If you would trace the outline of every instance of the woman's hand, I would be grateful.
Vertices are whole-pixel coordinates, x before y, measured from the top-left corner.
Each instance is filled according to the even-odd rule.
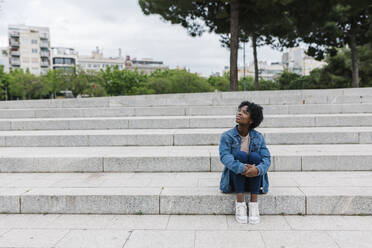
[[[246,168],[243,174],[244,176],[249,177],[254,177],[258,176],[259,171],[258,170],[255,165],[251,164],[246,164]]]

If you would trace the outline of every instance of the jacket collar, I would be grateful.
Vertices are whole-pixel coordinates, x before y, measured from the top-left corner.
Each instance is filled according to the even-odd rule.
[[[240,136],[239,132],[238,131],[238,125],[237,123],[233,129],[233,132],[234,136]],[[252,128],[249,132],[249,136],[252,137],[253,134],[254,136],[254,131]]]

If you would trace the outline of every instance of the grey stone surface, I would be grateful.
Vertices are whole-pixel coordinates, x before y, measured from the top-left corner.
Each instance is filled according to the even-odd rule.
[[[94,117],[46,118],[38,118],[0,119],[0,130],[4,131],[11,130],[87,130],[127,129],[160,129],[205,128],[231,128],[236,124],[233,112],[229,115],[225,115],[185,116],[148,116],[104,117]],[[301,127],[336,127],[355,126],[368,127],[372,126],[372,114],[332,114],[286,115],[284,114],[266,115],[263,121],[260,125],[261,128],[278,128]]]
[[[155,229],[159,229],[163,230],[167,229],[167,227],[169,220],[170,216],[168,215],[113,215],[112,221],[111,219],[106,226],[107,229],[139,229],[143,230],[150,229],[154,230]]]
[[[103,172],[103,158],[77,157],[55,157],[50,157],[4,157],[0,159],[0,172]]]
[[[234,197],[232,194],[226,195],[222,195],[217,188],[166,188],[161,192],[160,199],[160,214],[227,214],[231,214],[234,208]]]
[[[160,171],[164,172],[197,171],[210,171],[210,160],[208,156],[203,157],[197,156],[199,157],[173,157],[170,155],[166,157],[129,157],[104,158],[104,171],[113,172],[154,172]]]
[[[134,214],[138,213],[151,214],[159,213],[159,195],[160,189],[156,188],[141,189],[137,188],[75,188],[71,189],[65,188],[56,189],[55,187],[50,189],[35,189],[21,196],[21,213],[77,213],[124,214]]]
[[[226,216],[224,215],[171,215],[168,222],[167,229],[170,230],[223,230],[227,229],[227,223]]]
[[[161,192],[160,199],[160,214],[167,214],[233,214],[235,205],[234,206],[235,194],[224,194],[215,188],[199,188],[195,189],[185,188],[166,188]],[[273,188],[271,194],[264,195],[259,198],[259,203],[261,206],[260,213],[265,214],[278,214],[283,213],[292,214],[305,213],[305,197],[297,188],[282,188],[279,190]],[[249,201],[248,198],[245,200]]]
[[[25,146],[62,146],[66,147],[77,146],[167,146],[174,145],[178,146],[213,145],[218,145],[220,139],[221,133],[228,129],[219,128],[208,129],[123,129],[101,130],[59,130],[53,131],[49,130],[39,131],[0,131],[0,145],[3,139],[2,145],[10,147]],[[294,144],[357,144],[359,143],[368,144],[372,143],[372,127],[317,127],[315,128],[258,128],[257,131],[262,132],[268,145]]]
[[[97,214],[49,214],[45,215],[41,214],[19,214],[22,216],[49,216],[51,220],[41,221],[43,220],[38,220],[39,223],[45,223],[41,228],[50,229],[88,229],[92,230],[101,229],[112,229],[111,226],[113,222],[114,217],[119,215]],[[27,229],[28,227],[26,224],[22,226]],[[8,217],[8,222],[10,222],[11,216]],[[126,229],[121,227],[116,229]]]
[[[25,230],[23,229],[13,229],[0,236],[0,247],[52,247],[70,231],[61,229],[57,230],[32,229]]]
[[[2,229],[6,228],[13,229],[43,229],[41,228],[50,229],[50,224],[55,222],[55,221],[61,215],[51,214],[46,215],[42,214],[17,214],[0,214],[0,228]],[[74,227],[70,224],[65,228],[61,225],[55,228],[58,229],[69,229]],[[80,216],[77,219],[75,214],[75,220],[79,219],[82,220],[84,219],[84,216]],[[89,219],[94,219],[94,217],[90,217]],[[99,216],[104,216],[103,214]]]
[[[216,217],[212,214],[233,214],[235,194],[224,194],[219,191],[219,182],[223,166],[219,160],[218,147],[221,133],[234,126],[234,115],[238,104],[246,98],[264,106],[264,121],[257,130],[263,133],[272,156],[272,163],[269,170],[270,186],[268,194],[259,196],[260,211],[264,219],[274,214],[318,214],[343,215],[372,214],[371,148],[372,138],[372,88],[359,89],[343,89],[243,92],[213,92],[189,94],[173,94],[54,100],[6,101],[0,103],[0,204],[1,212],[27,213],[76,214],[110,214],[105,217],[93,220],[83,219],[80,225],[71,217],[44,219],[49,224],[41,225],[42,219],[35,218],[35,228],[57,228],[59,222],[62,229],[70,224],[83,229],[90,226],[99,229],[111,228],[126,231],[124,227],[149,229],[154,228],[193,231],[193,246],[207,246],[217,235],[214,231],[230,229],[246,232],[257,230],[260,237],[267,231],[293,231],[295,226],[302,231],[331,231],[335,228],[346,230],[347,219],[306,220],[301,230],[301,219],[296,219],[291,222],[284,216],[255,229],[238,227],[226,216]],[[284,240],[283,245],[289,246],[301,244],[304,233],[297,232],[292,239]],[[147,224],[140,220],[138,213],[149,214],[173,214],[160,219],[150,217]],[[67,245],[84,232],[71,232],[62,247]],[[196,242],[198,231],[207,231],[210,236]],[[131,214],[132,218],[110,218],[111,214]],[[281,244],[282,237],[275,234],[271,238]],[[209,216],[188,218],[192,214],[205,214]],[[87,243],[95,236],[87,232]],[[314,222],[318,229],[306,229]],[[349,226],[355,230],[363,230],[355,224]],[[365,220],[358,219],[362,227],[367,225]],[[327,240],[321,235],[319,239],[327,245]],[[324,220],[335,223],[325,226]],[[305,238],[305,247],[312,243]],[[268,248],[276,243],[265,243]],[[130,231],[127,242],[133,236]],[[25,222],[31,223],[32,217]],[[154,224],[158,219],[161,224]]]
[[[147,247],[156,248],[194,248],[194,231],[189,231],[167,230],[134,230],[131,235],[129,240],[125,244],[124,248],[143,248]]]
[[[198,248],[206,247],[225,248],[243,248],[250,247],[265,248],[265,244],[259,232],[255,231],[242,231],[238,230],[234,231],[207,231],[196,231],[195,242],[195,247]]]
[[[293,156],[274,156],[272,159],[273,167],[275,171],[299,171],[303,170],[301,156],[295,156],[291,155]]]
[[[76,146],[88,146],[88,135],[54,135],[51,133],[46,135],[33,133],[27,134],[26,133],[23,135],[9,135],[0,138],[5,138],[5,142],[4,146],[12,147],[21,146],[26,146],[30,147],[35,146],[35,147],[40,146],[63,146],[67,147]]]
[[[371,155],[363,155],[365,156],[357,155],[335,155],[325,156],[327,155],[319,156],[302,156],[302,170],[307,171],[307,170],[311,171],[328,170],[344,170],[348,171],[361,170],[371,170],[372,152]]]
[[[306,206],[307,210],[307,214],[334,214],[339,215],[362,214],[372,214],[372,187],[347,187],[346,185],[343,187],[328,187],[324,188],[306,187],[300,187],[306,196],[307,201]]]
[[[56,243],[55,248],[73,248],[77,247],[84,248],[100,247],[115,248],[121,248],[129,236],[131,232],[124,230],[71,230],[69,233]]]
[[[316,215],[301,216],[293,215],[262,215],[260,223],[255,225],[237,223],[234,215],[130,215],[64,214],[0,214],[0,235],[1,247],[129,247],[209,247],[245,247],[254,245],[260,247],[286,247],[370,247],[371,241],[371,216],[350,216]]]
[[[136,213],[140,211],[147,214],[232,214],[234,210],[235,193],[226,194],[219,191],[220,172],[154,173],[49,173],[47,177],[42,173],[0,173],[0,195],[9,208],[18,213],[21,206],[21,213]],[[370,172],[269,172],[270,188],[268,194],[259,195],[260,214],[337,214],[341,215],[350,214],[371,214],[371,207],[372,185]],[[247,192],[245,200],[249,201],[249,196]]]
[[[229,230],[248,230],[252,231],[257,230],[291,230],[291,226],[290,226],[285,218],[284,217],[286,216],[276,215],[261,215],[260,218],[260,223],[255,225],[249,224],[241,224],[236,221],[235,216],[236,215],[226,215],[227,223],[228,227],[226,228]],[[292,215],[288,216],[292,218]]]
[[[19,206],[20,199],[19,195],[24,192],[25,192],[25,189],[19,188],[0,188],[0,213],[20,213],[20,204]]]
[[[238,105],[206,106],[188,106],[183,106],[140,107],[139,106],[129,107],[76,108],[57,108],[15,109],[0,109],[0,119],[45,118],[75,118],[112,117],[151,116],[217,116],[230,116],[234,114]],[[372,113],[372,103],[364,103],[362,104],[306,104],[284,105],[262,105],[264,108],[264,115],[289,115],[297,114],[301,115],[308,114],[351,114]],[[369,121],[367,117],[359,117],[364,121]],[[289,125],[296,125],[292,121]]]
[[[309,230],[340,231],[344,230],[363,231],[367,231],[372,230],[371,222],[372,220],[372,216],[350,216],[328,215],[309,215],[305,216],[283,216],[293,230]]]
[[[355,247],[362,248],[368,248],[371,246],[372,240],[371,232],[369,231],[327,231],[328,235],[337,243],[338,247],[343,248],[351,248]]]
[[[161,171],[165,172],[208,171],[220,172],[224,167],[219,158],[218,146],[131,146],[123,147],[119,146],[81,147],[6,147],[0,148],[0,172],[92,172],[98,171],[124,172],[141,171],[152,172]],[[268,145],[271,155],[271,164],[269,171],[320,171],[333,171],[346,170],[350,171],[371,170],[372,166],[370,162],[372,151],[371,145],[365,144],[339,144],[329,145]]]
[[[290,231],[262,231],[262,237],[265,242],[266,247],[271,248],[280,248],[284,247],[289,248],[295,247],[308,248],[325,248],[323,247],[332,248],[338,248],[337,244],[327,233],[320,231],[298,231],[294,232]]]

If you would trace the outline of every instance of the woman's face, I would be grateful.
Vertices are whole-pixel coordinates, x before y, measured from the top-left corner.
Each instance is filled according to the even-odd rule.
[[[248,110],[248,106],[244,106],[237,110],[236,115],[236,123],[243,125],[249,125],[254,122],[252,121],[250,116],[250,112],[246,111]]]

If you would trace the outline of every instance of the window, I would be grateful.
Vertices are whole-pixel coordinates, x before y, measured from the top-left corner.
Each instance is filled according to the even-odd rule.
[[[34,48],[32,48],[32,53],[36,54],[37,52],[38,54],[38,49]]]
[[[64,63],[63,58],[54,58],[54,64],[63,64]]]
[[[37,44],[39,42],[37,40],[33,39],[31,40],[31,44]]]
[[[71,58],[65,58],[65,64],[74,64],[74,60]]]

